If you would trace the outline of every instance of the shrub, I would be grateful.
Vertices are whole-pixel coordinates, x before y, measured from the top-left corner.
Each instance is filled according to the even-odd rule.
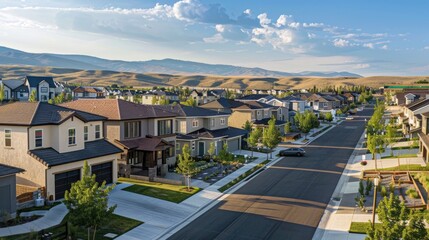
[[[406,193],[409,197],[414,199],[419,197],[419,195],[417,191],[413,188],[409,188],[406,192]]]
[[[367,195],[367,197],[372,189],[373,185],[373,184],[371,180],[369,179],[367,179],[366,182],[365,195]]]
[[[387,197],[388,196],[386,187],[384,186],[382,186],[381,191],[381,196],[383,197]]]
[[[359,190],[358,190],[360,195],[364,195],[364,187],[363,180],[360,180],[359,183]]]
[[[365,160],[361,161],[360,163],[362,166],[366,166],[367,165],[367,161]]]

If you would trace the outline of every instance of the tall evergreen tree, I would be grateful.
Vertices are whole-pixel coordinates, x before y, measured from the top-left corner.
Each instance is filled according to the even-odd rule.
[[[32,90],[29,97],[28,101],[31,102],[37,102],[37,94],[36,90]]]

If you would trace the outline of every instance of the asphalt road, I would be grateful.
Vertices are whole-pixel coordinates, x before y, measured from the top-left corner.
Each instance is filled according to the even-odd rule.
[[[365,118],[369,119],[373,109],[366,109],[356,115],[354,119],[345,121],[310,144],[304,147],[307,153],[306,157],[288,157],[284,158],[252,179],[244,186],[199,217],[168,239],[199,239],[203,240],[214,239],[267,239],[306,240],[312,238],[346,164],[364,130]]]

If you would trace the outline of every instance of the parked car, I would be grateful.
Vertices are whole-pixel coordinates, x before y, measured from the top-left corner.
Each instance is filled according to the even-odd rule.
[[[346,117],[346,120],[353,120],[354,119],[353,116],[350,116]]]
[[[289,148],[287,149],[281,150],[279,153],[280,156],[296,156],[300,157],[305,155],[305,150],[301,148]]]

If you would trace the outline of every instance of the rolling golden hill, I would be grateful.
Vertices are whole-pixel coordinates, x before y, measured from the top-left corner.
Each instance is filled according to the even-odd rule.
[[[112,84],[124,85],[138,87],[167,86],[183,86],[209,88],[227,88],[250,89],[302,89],[316,87],[347,85],[363,85],[376,88],[386,85],[414,85],[416,81],[423,80],[429,80],[429,76],[397,77],[399,76],[378,76],[358,78],[343,77],[335,78],[301,77],[283,77],[279,78],[275,77],[229,76],[180,75],[161,74],[151,73],[144,74],[127,72],[121,72],[102,70],[83,70],[62,68],[9,65],[0,65],[0,77],[5,80],[10,79],[22,79],[27,75],[53,76],[56,81],[87,85],[108,86]]]

